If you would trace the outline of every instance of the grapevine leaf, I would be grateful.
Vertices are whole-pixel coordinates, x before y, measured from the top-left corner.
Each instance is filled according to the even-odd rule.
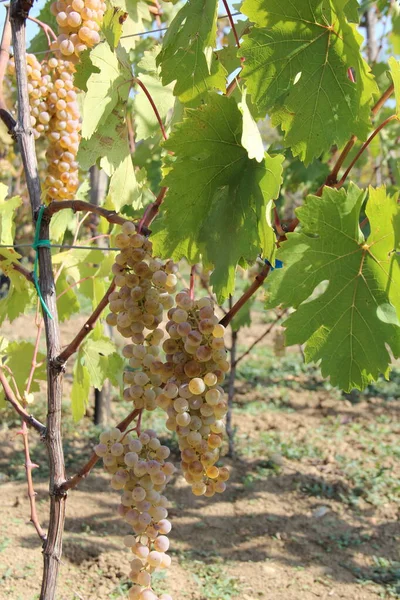
[[[23,395],[31,368],[31,364],[34,353],[34,344],[25,341],[17,342],[16,341],[8,344],[5,354],[6,356],[6,363],[12,372],[18,388],[19,392]],[[43,364],[35,369],[30,389],[31,392],[39,391],[39,386],[38,381],[42,380],[46,380],[46,358],[43,353],[38,352],[36,361]]]
[[[0,244],[8,245],[12,245],[14,242],[15,228],[14,219],[17,208],[22,204],[22,197],[16,196],[6,200],[8,190],[7,186],[0,182]]]
[[[128,16],[123,24],[123,35],[120,41],[120,45],[124,50],[128,51],[132,50],[142,38],[136,34],[138,34],[147,29],[146,22],[151,22],[151,15],[148,4],[142,0],[113,0],[112,5],[118,7],[123,10]]]
[[[333,5],[336,6],[338,10],[343,10],[347,18],[350,22],[359,23],[359,5],[358,0],[333,0]]]
[[[284,133],[284,143],[305,162],[309,163],[334,144],[343,145],[352,133],[364,141],[369,131],[371,102],[378,89],[368,66],[360,52],[361,37],[354,25],[348,23],[344,11],[344,2],[329,0],[319,0],[283,2],[279,0],[245,0],[242,11],[257,25],[243,41],[240,54],[245,58],[243,75],[253,99],[259,109],[270,114],[274,125],[280,125]],[[347,70],[351,67],[355,72],[355,83],[348,78]]]
[[[75,361],[73,369],[73,383],[71,393],[71,410],[74,421],[77,422],[84,416],[88,402],[90,390],[90,377],[89,372],[85,365],[85,359],[82,348],[80,348]]]
[[[96,46],[90,53],[90,59],[93,65],[99,68],[100,72],[93,72],[87,80],[87,92],[83,101],[82,128],[82,136],[89,139],[100,126],[105,125],[113,110],[121,100],[126,101],[128,97],[132,75],[121,63],[118,59],[116,54],[112,52],[108,44],[103,43]]]
[[[152,98],[157,108],[163,123],[165,123],[168,114],[173,108],[175,101],[172,91],[173,85],[163,86],[161,80],[159,73],[159,69],[156,65],[154,51],[145,53],[143,58],[137,67],[143,71],[138,77],[146,87]],[[133,112],[135,120],[135,138],[137,141],[146,139],[153,136],[160,131],[160,127],[152,107],[143,90],[138,85],[136,94],[133,104]]]
[[[205,263],[215,268],[212,278],[214,289],[220,299],[233,291],[235,267],[241,259],[254,260],[261,250],[266,257],[272,260],[275,248],[275,238],[269,219],[273,199],[278,196],[281,179],[283,157],[279,155],[273,158],[266,154],[262,163],[249,159],[247,152],[240,143],[242,132],[242,119],[235,100],[215,94],[207,105],[187,110],[185,121],[179,124],[164,146],[177,156],[162,184],[169,188],[163,205],[163,216],[153,224],[153,241],[155,253],[164,256],[171,256],[177,260],[185,256],[190,262],[197,262],[201,255]]]
[[[62,271],[60,276],[57,281],[57,305],[59,320],[62,322],[68,319],[80,310],[80,305],[76,295],[76,290],[73,286],[71,289],[71,282],[68,281],[64,271]]]
[[[91,385],[98,389],[101,389],[106,378],[107,378],[108,368],[107,366],[108,356],[115,352],[115,346],[107,337],[98,337],[95,339],[89,337],[85,343],[81,346],[84,359],[84,363],[88,371]]]
[[[308,196],[304,205],[296,211],[302,226],[302,233],[290,233],[278,254],[285,267],[270,276],[271,286],[268,307],[281,305],[298,309],[285,321],[286,340],[289,345],[306,343],[305,353],[307,361],[321,361],[322,376],[329,376],[333,385],[337,385],[346,391],[355,388],[362,389],[382,373],[388,374],[390,360],[388,345],[396,358],[400,355],[400,257],[394,250],[399,248],[400,222],[400,210],[395,197],[388,196],[384,187],[370,190],[366,211],[372,231],[366,241],[359,227],[360,212],[365,193],[351,183],[348,192],[325,188],[322,197]],[[324,281],[327,289],[320,289]]]
[[[12,267],[12,262],[16,262],[21,256],[13,250],[2,249],[1,254],[12,260],[2,260],[0,264],[2,272],[9,278],[9,287],[7,292],[4,296],[0,298],[0,324],[6,319],[11,322],[21,315],[34,307],[36,297],[36,293],[31,283],[21,274]]]
[[[127,15],[121,8],[109,6],[105,13],[102,21],[101,30],[105,38],[109,45],[111,50],[117,47],[119,41],[122,34],[123,23]]]
[[[100,165],[111,179],[109,193],[113,208],[118,211],[123,205],[128,204],[140,209],[139,191],[131,158],[124,115],[124,108],[122,103],[116,106],[103,125],[89,140],[82,139],[77,156],[81,168],[88,169],[98,161],[100,161]]]
[[[400,116],[400,63],[394,57],[390,57],[388,62],[390,69],[393,82],[396,101],[396,112],[397,116]]]
[[[66,230],[70,229],[71,225],[75,223],[74,218],[74,214],[72,209],[64,209],[55,214],[52,218],[50,222],[50,239],[57,243],[61,242],[63,240]]]
[[[78,61],[75,67],[76,71],[74,75],[74,83],[76,87],[85,92],[89,91],[88,90],[87,85],[88,80],[92,74],[96,73],[100,73],[100,69],[93,64],[91,58],[91,49],[86,49],[81,53]]]
[[[161,67],[162,84],[167,85],[175,81],[174,94],[179,97],[180,101],[191,106],[198,105],[210,89],[215,88],[224,92],[226,83],[226,71],[223,66],[218,60],[213,50],[216,44],[217,16],[218,0],[188,0],[172,21],[165,36],[162,49],[157,58],[157,62]]]

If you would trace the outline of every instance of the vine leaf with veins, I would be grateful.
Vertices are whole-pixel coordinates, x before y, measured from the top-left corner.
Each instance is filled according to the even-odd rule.
[[[301,233],[290,233],[276,256],[284,262],[284,268],[271,274],[268,308],[280,305],[296,309],[284,323],[287,345],[306,343],[305,354],[307,362],[320,360],[322,375],[330,377],[332,383],[347,391],[353,388],[363,389],[382,372],[388,377],[390,361],[389,348],[396,358],[400,356],[400,254],[400,208],[395,197],[387,195],[385,187],[370,188],[365,212],[369,220],[370,232],[366,239],[359,228],[360,214],[366,193],[351,183],[347,191],[325,188],[322,197],[308,196],[303,206],[296,211],[302,228]],[[321,282],[329,282],[323,291]]]

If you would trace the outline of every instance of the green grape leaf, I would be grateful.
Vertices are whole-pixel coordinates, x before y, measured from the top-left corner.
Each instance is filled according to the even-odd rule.
[[[297,309],[284,323],[287,345],[306,343],[305,354],[307,361],[320,361],[323,377],[329,376],[332,383],[347,391],[353,388],[363,389],[381,373],[388,374],[390,362],[387,346],[397,358],[400,354],[400,255],[394,251],[399,249],[400,223],[400,210],[395,197],[388,196],[384,187],[376,189],[370,188],[366,210],[371,232],[366,240],[359,227],[360,211],[366,194],[351,183],[348,191],[325,188],[322,197],[308,196],[303,206],[296,211],[302,227],[301,233],[290,233],[278,253],[278,258],[283,261],[285,267],[271,274],[268,306],[293,307]]]
[[[35,347],[33,343],[23,341],[19,342],[15,342],[8,343],[5,353],[5,360],[7,365],[12,372],[19,391],[22,397],[30,374]],[[35,369],[29,392],[39,391],[39,381],[46,381],[46,358],[43,353],[38,352],[36,361],[43,364]]]
[[[162,49],[157,58],[157,63],[161,68],[162,84],[167,85],[175,81],[174,93],[182,103],[195,106],[201,102],[210,90],[214,88],[221,91],[225,91],[226,81],[226,70],[217,58],[213,50],[216,44],[217,16],[218,0],[188,0],[175,17],[169,27],[164,39]]]
[[[233,99],[214,94],[208,104],[196,109],[188,109],[184,121],[178,125],[164,146],[175,154],[176,158],[162,183],[169,188],[163,204],[163,216],[154,222],[152,239],[155,255],[170,256],[177,260],[185,256],[191,263],[198,262],[201,256],[205,264],[214,266],[212,281],[217,296],[221,299],[233,291],[236,265],[242,258],[249,261],[254,260],[260,251],[271,261],[275,251],[275,236],[270,224],[270,214],[273,204],[273,199],[277,198],[281,181],[283,156],[270,157],[267,153],[261,163],[249,159],[247,151],[240,143],[242,132],[242,116]]]
[[[111,384],[121,389],[123,388],[123,372],[125,361],[117,351],[107,357],[107,377]]]
[[[115,344],[111,342],[111,340],[103,336],[94,338],[92,337],[88,337],[85,343],[81,346],[84,364],[88,371],[91,385],[98,389],[102,388],[104,382],[108,375],[108,357],[115,352]]]
[[[77,159],[82,169],[88,169],[98,161],[110,179],[109,195],[111,200],[111,207],[118,211],[126,204],[131,205],[136,209],[141,207],[139,190],[136,179],[129,146],[125,119],[124,106],[121,102],[114,108],[104,124],[89,140],[82,139],[78,152]]]
[[[74,421],[76,422],[83,418],[88,404],[90,391],[90,377],[89,372],[85,365],[85,359],[83,351],[81,346],[77,354],[73,369],[73,383],[71,393],[71,410]]]
[[[17,208],[22,204],[22,197],[16,196],[6,200],[8,190],[7,186],[0,182],[0,244],[11,245],[14,243],[15,228],[14,217],[15,217]]]
[[[396,112],[397,116],[400,116],[400,63],[394,57],[390,57],[388,62],[394,86],[395,97],[396,101]]]
[[[49,50],[49,46],[47,38],[43,28],[39,26],[39,30],[37,34],[31,39],[28,50],[26,50],[30,53],[37,53],[44,52]],[[56,20],[55,15],[52,13],[50,8],[54,0],[47,0],[47,1],[37,16],[37,19],[46,24],[54,30],[52,31],[57,31],[58,26]]]
[[[0,325],[6,319],[12,322],[19,316],[34,308],[37,297],[34,286],[21,274],[12,267],[12,262],[17,262],[21,255],[12,249],[1,249],[1,255],[7,260],[1,260],[0,265],[1,270],[10,280],[9,288],[6,294],[0,298]]]
[[[89,91],[88,90],[87,85],[89,79],[91,75],[96,73],[98,74],[100,73],[100,69],[92,63],[91,56],[91,49],[88,48],[81,53],[78,61],[75,67],[76,71],[74,75],[74,83],[76,87],[85,92]]]
[[[128,17],[123,24],[123,34],[120,40],[120,45],[124,50],[128,52],[136,47],[142,39],[139,34],[148,29],[147,23],[152,22],[151,14],[149,10],[149,5],[143,0],[113,0],[112,5],[118,7],[127,13]]]
[[[128,15],[122,9],[117,7],[109,6],[106,11],[103,18],[101,26],[101,31],[109,45],[111,50],[117,47],[119,41],[122,34],[123,24],[125,19]]]
[[[335,144],[342,146],[352,133],[363,141],[368,134],[370,126],[371,105],[378,88],[367,64],[360,53],[361,37],[355,25],[349,24],[341,7],[346,3],[337,1],[335,9],[333,0],[319,0],[283,2],[279,0],[245,0],[242,10],[256,25],[249,35],[245,36],[240,52],[245,61],[242,74],[253,100],[260,111],[271,115],[273,125],[280,125],[284,134],[284,143],[307,164]],[[355,84],[347,77],[350,66],[355,72]]]
[[[65,271],[62,271],[61,274],[57,280],[57,307],[59,320],[62,322],[70,318],[74,314],[78,313],[80,310],[80,305],[76,295],[76,287],[71,287],[71,283],[66,276]]]
[[[155,52],[158,52],[157,47],[150,52],[145,52],[143,58],[139,63],[138,67],[142,72],[138,77],[145,86],[150,94],[156,106],[163,124],[165,125],[167,116],[174,106],[175,98],[172,91],[173,85],[163,86],[161,80],[155,58]],[[133,103],[133,113],[135,121],[135,139],[138,141],[146,139],[160,133],[160,126],[148,98],[141,87],[137,86],[137,91]]]
[[[50,222],[50,238],[53,242],[57,243],[61,243],[67,230],[71,231],[71,227],[75,225],[75,221],[74,212],[70,209],[64,209],[55,214],[52,218]]]
[[[343,10],[347,18],[350,22],[359,23],[359,4],[358,0],[333,0],[333,5],[339,10]]]
[[[87,80],[87,91],[83,101],[82,114],[82,136],[87,139],[91,137],[99,127],[108,126],[108,121],[113,110],[117,106],[120,101],[126,102],[129,92],[131,83],[132,75],[129,71],[118,59],[117,55],[110,49],[109,45],[103,43],[96,46],[91,50],[90,57],[92,64],[100,69],[100,72],[93,72]]]

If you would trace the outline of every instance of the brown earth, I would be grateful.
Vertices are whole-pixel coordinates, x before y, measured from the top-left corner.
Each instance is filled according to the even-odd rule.
[[[237,399],[233,420],[236,431],[238,458],[225,461],[231,466],[232,476],[228,489],[222,496],[206,499],[193,497],[179,474],[170,489],[172,523],[171,544],[173,563],[165,577],[158,576],[157,589],[168,591],[175,600],[302,600],[329,599],[366,600],[400,597],[399,550],[399,476],[399,402],[374,398],[354,404],[325,389],[306,389],[305,377],[289,375],[275,390],[283,401],[278,402],[264,382],[239,381]],[[126,598],[129,552],[122,546],[122,537],[129,529],[115,514],[119,494],[110,490],[107,478],[98,467],[91,476],[69,495],[63,557],[60,569],[58,600],[102,600]],[[0,431],[0,468],[3,473],[0,490],[0,600],[33,600],[39,597],[41,568],[40,542],[30,523],[25,481],[13,481],[9,466],[21,442],[14,428]],[[39,479],[39,471],[35,471],[38,512],[45,527],[48,510],[46,483]],[[246,344],[260,332],[259,326],[246,332]],[[87,452],[79,439],[77,443],[84,462]],[[298,389],[291,388],[294,379]]]

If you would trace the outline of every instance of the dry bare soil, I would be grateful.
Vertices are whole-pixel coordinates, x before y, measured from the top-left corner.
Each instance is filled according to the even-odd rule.
[[[157,575],[157,590],[169,591],[175,600],[307,600],[400,598],[400,552],[399,545],[400,459],[398,383],[384,384],[365,395],[345,398],[321,380],[317,370],[303,368],[297,353],[278,360],[267,343],[240,366],[233,420],[236,431],[236,458],[226,460],[233,470],[230,485],[223,495],[208,499],[193,497],[179,472],[170,488],[172,529],[171,540],[173,563],[168,573]],[[69,494],[63,558],[60,567],[58,600],[106,600],[127,598],[129,551],[122,546],[122,538],[130,529],[116,515],[119,494],[109,489],[108,477],[98,467],[87,480]],[[17,427],[9,423],[0,433],[0,599],[31,600],[38,598],[41,567],[40,543],[30,522],[22,463],[21,440],[16,434]],[[87,457],[96,434],[87,421],[77,426],[66,420],[67,459],[69,475]],[[46,526],[48,503],[44,449],[32,439],[32,459],[42,465],[35,473],[38,509],[42,523]],[[240,340],[243,348],[259,334],[262,324],[245,331]],[[148,424],[162,428],[163,416],[154,415]]]

